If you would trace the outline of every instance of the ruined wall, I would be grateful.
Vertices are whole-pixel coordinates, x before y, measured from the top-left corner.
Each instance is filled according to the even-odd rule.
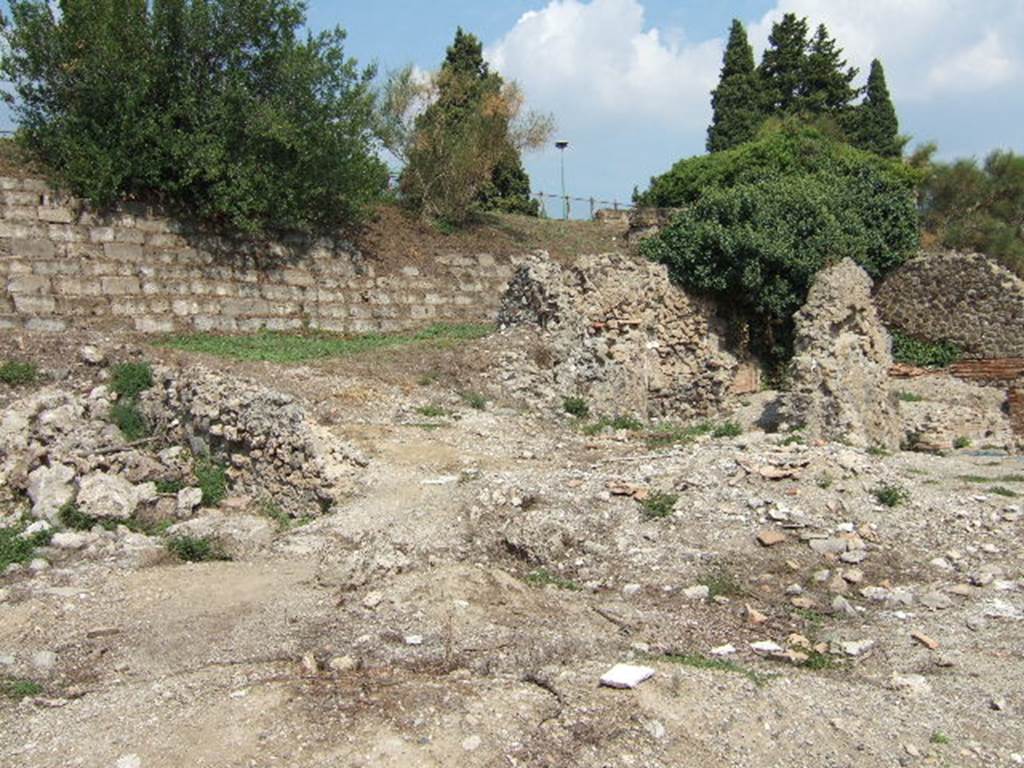
[[[260,329],[286,330],[307,327],[337,332],[394,331],[437,322],[492,322],[513,269],[512,259],[487,255],[448,255],[419,266],[383,267],[342,241],[299,239],[273,243],[204,235],[185,222],[170,219],[140,207],[99,214],[83,209],[76,201],[56,193],[43,180],[0,178],[0,329],[59,331],[71,328],[165,332],[185,330],[248,331]]]
[[[943,253],[924,255],[907,263],[884,281],[877,292],[875,302],[884,321],[889,327],[919,338],[932,341],[948,340],[958,344],[968,355],[980,357],[1024,357],[1024,281],[985,256],[974,254]]]

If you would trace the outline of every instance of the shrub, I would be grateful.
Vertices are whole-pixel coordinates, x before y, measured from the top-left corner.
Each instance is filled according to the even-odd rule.
[[[226,468],[222,465],[207,457],[196,462],[193,470],[196,478],[197,484],[202,493],[202,506],[207,507],[215,507],[227,497],[228,484]]]
[[[893,359],[897,362],[918,367],[935,368],[944,368],[960,360],[963,355],[962,350],[954,344],[945,341],[933,342],[923,341],[897,331],[891,333],[893,345],[892,349]]]
[[[90,531],[97,521],[93,518],[81,512],[78,506],[73,502],[68,502],[59,509],[58,518],[62,526],[68,529],[78,531]]]
[[[11,564],[27,562],[32,559],[36,548],[48,544],[52,536],[50,531],[40,532],[28,537],[21,536],[26,527],[24,524],[0,528],[0,573]]]
[[[383,191],[387,182],[387,169],[374,152],[372,70],[362,71],[344,55],[342,29],[304,36],[306,3],[301,0],[201,0],[51,3],[46,0],[11,0],[9,22],[2,28],[6,51],[1,74],[15,86],[21,141],[45,159],[73,191],[101,206],[123,197],[154,197],[183,207],[213,223],[224,223],[248,232],[297,228],[329,229],[354,217]]]
[[[889,484],[885,484],[875,489],[872,493],[876,500],[883,505],[887,507],[892,508],[902,505],[911,499],[908,491],[902,487]]]
[[[134,398],[154,385],[152,368],[149,363],[124,363],[114,366],[111,372],[111,390],[122,398]]]
[[[165,480],[157,480],[155,484],[157,492],[160,494],[176,494],[185,487],[183,482],[178,479]]]
[[[563,403],[563,409],[566,413],[579,419],[585,419],[589,417],[590,413],[589,405],[583,397],[574,396],[564,398]]]
[[[482,393],[470,391],[462,394],[463,399],[470,408],[477,410],[485,410],[488,400]]]
[[[960,436],[955,439],[953,445],[954,449],[959,450],[965,449],[971,446],[971,440],[964,436]]]
[[[168,540],[166,544],[167,549],[175,556],[181,560],[189,562],[226,561],[232,559],[223,552],[219,543],[209,537],[177,536]]]
[[[715,426],[711,433],[713,438],[733,438],[742,435],[743,431],[742,427],[738,422],[732,421],[727,421]]]
[[[0,381],[10,386],[23,386],[33,384],[38,378],[38,369],[36,365],[30,362],[8,361],[0,365]]]
[[[648,519],[657,519],[669,517],[672,513],[679,497],[674,494],[659,492],[654,492],[641,502],[644,517]]]
[[[914,253],[919,243],[914,193],[917,173],[897,162],[855,149],[811,127],[788,123],[763,129],[756,140],[729,150],[681,161],[666,174],[653,180],[649,191],[640,197],[642,204],[683,208],[665,229],[642,244],[641,251],[649,258],[667,265],[673,279],[687,289],[716,298],[737,311],[750,324],[753,347],[774,363],[791,356],[793,314],[804,304],[811,281],[821,268],[849,256],[876,279],[898,266]]]
[[[136,441],[147,437],[150,433],[149,424],[139,408],[137,402],[132,398],[119,401],[111,406],[110,413],[110,419],[120,430],[125,439],[129,441]]]

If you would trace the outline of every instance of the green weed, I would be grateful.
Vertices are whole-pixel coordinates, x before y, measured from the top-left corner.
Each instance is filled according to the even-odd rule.
[[[743,434],[743,429],[736,421],[727,421],[715,426],[711,433],[713,438],[734,438]]]
[[[643,516],[648,519],[659,519],[668,517],[672,514],[679,497],[675,494],[659,492],[656,492],[651,494],[641,502]]]
[[[427,404],[429,405],[420,406],[415,409],[419,415],[429,418],[447,418],[452,416],[453,414],[450,410],[433,404]]]
[[[0,691],[5,697],[18,701],[27,698],[37,696],[43,693],[43,686],[34,681],[21,679],[6,679],[0,681]]]
[[[0,382],[13,387],[30,385],[36,382],[39,376],[38,368],[34,363],[15,361],[6,361],[0,367]]]
[[[708,587],[709,593],[709,598],[724,597],[729,598],[741,596],[745,591],[742,585],[731,572],[722,566],[703,572],[697,579],[698,584]]]
[[[997,495],[1008,498],[1017,498],[1020,494],[1015,491],[1009,489],[1002,486],[996,486],[988,489],[988,492]]]
[[[667,655],[652,658],[697,669],[704,670],[729,673],[742,675],[759,687],[765,684],[771,678],[767,676],[748,669],[735,662],[725,659],[717,659],[709,658],[696,654],[665,654]]]
[[[899,401],[904,402],[913,403],[922,402],[925,398],[915,393],[904,391],[899,391],[896,395]]]
[[[872,491],[872,494],[879,503],[890,508],[894,508],[902,505],[910,500],[910,493],[902,487],[890,484],[885,484]]]
[[[152,387],[154,383],[152,368],[149,363],[124,363],[113,366],[111,373],[110,389],[121,398],[135,398],[144,391]]]
[[[526,575],[525,581],[532,586],[537,587],[545,587],[550,585],[560,589],[571,591],[581,591],[581,586],[572,580],[561,577],[543,568],[539,568]]]
[[[590,411],[587,401],[581,397],[574,396],[564,398],[563,403],[563,409],[566,413],[579,419],[585,419],[589,417]]]
[[[228,484],[226,468],[222,465],[207,457],[196,461],[193,470],[197,483],[202,493],[202,506],[207,507],[215,507],[226,498],[228,490]]]
[[[488,402],[487,397],[482,393],[471,391],[462,393],[462,400],[471,408],[475,410],[484,410]]]
[[[190,562],[227,561],[232,559],[224,553],[219,543],[209,537],[177,536],[168,540],[166,544],[167,548],[171,553],[182,561]]]
[[[960,436],[955,439],[953,445],[954,449],[959,450],[965,449],[970,447],[972,443],[970,439],[964,436]]]
[[[180,479],[172,479],[170,480],[159,480],[155,483],[157,492],[161,494],[175,494],[184,489],[185,485]]]
[[[131,442],[143,439],[150,435],[150,426],[138,406],[137,401],[130,397],[118,401],[111,406],[110,413],[110,419],[120,430],[125,439]]]

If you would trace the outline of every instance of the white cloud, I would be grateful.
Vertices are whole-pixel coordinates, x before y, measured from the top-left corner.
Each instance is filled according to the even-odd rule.
[[[672,35],[646,26],[644,9],[639,0],[552,0],[544,9],[524,14],[511,31],[486,52],[496,69],[521,83],[534,106],[558,110],[560,118],[567,113],[572,121],[597,114],[621,117],[652,118],[666,123],[703,124],[709,115],[708,99],[719,72],[722,42],[718,38],[695,44],[679,43]]]

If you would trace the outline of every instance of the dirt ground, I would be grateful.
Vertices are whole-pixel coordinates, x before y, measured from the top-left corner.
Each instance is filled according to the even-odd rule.
[[[185,366],[205,365],[296,395],[311,415],[370,458],[355,493],[326,517],[286,530],[234,561],[184,564],[167,557],[143,564],[71,556],[41,570],[17,569],[0,578],[0,678],[36,681],[41,693],[0,699],[0,765],[20,768],[101,768],[419,766],[795,767],[1024,765],[1024,459],[979,445],[944,456],[910,453],[876,455],[839,445],[808,445],[747,427],[740,437],[701,437],[686,446],[656,447],[627,432],[587,435],[565,414],[535,413],[498,400],[473,409],[460,393],[487,390],[490,360],[472,344],[458,349],[404,349],[295,366],[228,362],[151,348],[139,340],[16,335],[0,340],[0,358],[34,359],[51,383],[87,392],[99,374],[76,360],[77,346],[91,340],[117,356]],[[600,687],[600,676],[621,661],[652,667],[655,676],[632,691]],[[652,519],[640,501],[671,493],[671,514]],[[875,492],[888,486],[902,491],[898,506],[880,504]],[[0,385],[0,409],[26,393]],[[438,406],[451,415],[424,418],[421,406]],[[739,416],[749,423],[759,404],[755,396]]]

